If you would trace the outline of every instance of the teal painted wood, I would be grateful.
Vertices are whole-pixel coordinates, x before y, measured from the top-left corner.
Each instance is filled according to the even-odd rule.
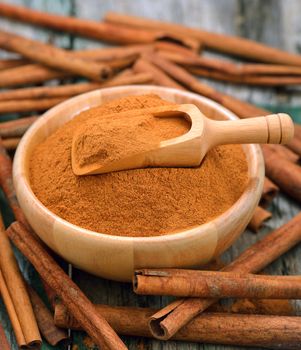
[[[256,0],[107,0],[10,0],[9,3],[22,4],[39,10],[91,19],[100,20],[107,11],[111,10],[173,21],[214,31],[245,36],[254,39],[265,42],[274,46],[297,52],[301,45],[300,39],[301,25],[299,16],[301,8],[301,3],[297,0],[290,0],[285,2],[280,0],[268,0],[264,2]],[[166,297],[147,297],[134,295],[129,284],[123,284],[97,278],[73,268],[73,278],[84,291],[94,302],[112,305],[126,305],[146,307],[160,307],[165,305],[170,299]],[[299,119],[301,115],[301,94],[296,90],[256,88],[244,87],[204,80],[213,86],[225,92],[261,105],[270,106],[275,110],[293,111]],[[246,231],[230,249],[223,256],[224,261],[231,261],[245,249],[268,232],[286,222],[300,211],[300,205],[281,194],[272,204],[273,218],[258,235]],[[75,38],[71,35],[33,27],[0,19],[0,27],[18,33],[42,40],[52,42],[62,47],[77,49],[88,47],[98,47],[106,44],[81,38]],[[173,342],[163,343],[155,340],[123,337],[130,349],[164,350],[217,350],[246,349],[241,347]],[[273,274],[301,274],[301,263],[300,259],[301,247],[298,246],[267,268],[266,272]],[[18,260],[25,278],[42,294],[42,289],[38,276],[28,262],[17,252]],[[17,349],[9,322],[6,315],[2,301],[0,301],[0,320],[4,325],[13,350]],[[14,219],[8,208],[2,194],[0,200],[1,209],[7,225]],[[80,350],[86,349],[83,343],[84,334],[80,332],[73,332],[74,342]],[[301,313],[300,303],[296,302],[296,308]],[[52,348],[44,344],[43,350]],[[7,54],[0,52],[1,57]]]

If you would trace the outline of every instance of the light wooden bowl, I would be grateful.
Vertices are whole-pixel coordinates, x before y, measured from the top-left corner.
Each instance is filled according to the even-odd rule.
[[[36,197],[32,191],[29,180],[29,160],[33,149],[62,125],[82,111],[108,101],[128,95],[138,95],[152,93],[159,95],[164,99],[180,103],[195,103],[206,116],[216,119],[236,119],[235,115],[211,100],[192,93],[184,92],[173,89],[154,86],[123,86],[94,91],[78,96],[60,104],[46,112],[27,132],[21,141],[15,156],[13,170],[14,183],[20,205],[33,229],[48,246],[65,259],[79,268],[91,273],[105,278],[122,281],[129,281],[135,268],[180,267],[188,267],[199,266],[206,263],[226,250],[243,231],[250,220],[261,196],[264,177],[264,164],[260,148],[256,145],[249,145],[243,146],[248,162],[249,179],[245,191],[235,204],[221,215],[212,221],[194,228],[170,235],[151,237],[122,237],[93,232],[74,225],[58,217],[44,206]]]

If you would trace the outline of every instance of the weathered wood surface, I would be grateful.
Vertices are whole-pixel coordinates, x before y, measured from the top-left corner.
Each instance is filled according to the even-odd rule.
[[[281,48],[294,52],[301,52],[301,23],[300,19],[301,5],[300,0],[202,0],[101,0],[5,0],[10,3],[21,4],[40,10],[98,20],[109,10],[124,12],[177,22],[214,31],[245,36]],[[96,302],[114,305],[132,305],[157,307],[163,305],[167,302],[167,298],[135,296],[131,291],[130,285],[101,280],[73,268],[73,278],[91,299]],[[258,104],[269,105],[286,110],[292,106],[301,107],[301,96],[300,89],[266,89],[250,88],[208,81],[212,85],[226,92]],[[224,254],[224,261],[230,261],[243,250],[271,230],[286,222],[293,216],[300,211],[300,205],[281,195],[272,203],[273,218],[259,234],[255,235],[249,232],[245,232],[229,251]],[[53,42],[62,47],[69,48],[98,47],[101,43],[29,26],[0,19],[0,28],[4,29],[42,40]],[[216,350],[245,349],[238,347],[172,342],[164,343],[152,340],[132,338],[127,337],[126,342],[130,349],[166,350],[171,349],[192,350],[197,349]],[[269,267],[266,271],[272,274],[301,274],[301,247],[297,247]],[[26,279],[30,281],[39,289],[40,285],[36,274],[28,263],[18,254],[19,261]],[[5,325],[8,338],[13,345],[13,349],[17,349],[8,319],[7,319],[2,301],[0,301],[0,322]],[[6,225],[13,219],[2,196],[0,200],[1,209],[4,213]],[[74,338],[80,349],[84,349],[82,342],[83,334],[73,333]],[[1,57],[7,56],[5,52],[0,52]],[[301,116],[301,108],[295,109]],[[44,346],[44,350],[52,347]]]

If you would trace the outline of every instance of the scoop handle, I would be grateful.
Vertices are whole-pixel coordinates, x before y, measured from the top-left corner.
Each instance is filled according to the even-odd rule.
[[[232,121],[214,121],[210,120],[208,124],[206,121],[206,127],[209,132],[206,139],[210,138],[209,143],[213,146],[225,144],[247,144],[252,143],[269,144],[284,144],[289,142],[293,138],[294,132],[294,125],[291,118],[288,114],[280,113],[265,116]]]

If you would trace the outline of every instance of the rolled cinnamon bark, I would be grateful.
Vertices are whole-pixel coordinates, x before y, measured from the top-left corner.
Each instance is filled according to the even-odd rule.
[[[34,289],[27,285],[27,287],[33,308],[35,315],[37,320],[38,326],[43,336],[50,345],[55,346],[59,343],[68,340],[68,335],[66,331],[57,327],[54,323],[53,316],[39,296],[34,290]]]
[[[16,219],[24,225],[27,229],[31,230],[31,229],[25,217],[23,212],[20,207],[17,199],[13,183],[12,174],[12,162],[3,144],[2,138],[0,136],[0,186],[4,193],[8,201],[10,208],[11,208]]]
[[[95,309],[92,304],[76,285],[57,264],[53,258],[49,255],[39,242],[22,224],[15,222],[6,231],[9,237],[24,255],[33,265],[41,276],[50,287],[54,289],[73,315],[98,345],[110,349],[126,349],[126,347],[120,339],[102,316],[96,313]]]
[[[13,302],[2,274],[1,269],[0,272],[0,291],[1,297],[5,306],[8,316],[10,320],[15,337],[17,344],[19,348],[24,348],[27,346],[26,342],[21,325],[16,312]]]
[[[106,47],[88,49],[69,51],[68,52],[76,57],[81,58],[87,60],[92,60],[105,62],[109,64],[112,61],[129,58],[130,56],[137,55],[141,55],[147,52],[152,52],[154,45],[158,45],[155,42],[154,44],[150,44],[130,45],[126,46]],[[192,51],[180,45],[174,45],[176,46],[188,51],[188,52],[192,52]],[[158,42],[158,44],[165,44],[165,42]]]
[[[297,163],[299,162],[301,157],[296,153],[287,147],[287,145],[285,146],[273,144],[269,144],[269,148],[277,153],[278,153],[279,156],[285,158],[293,163]]]
[[[257,206],[254,213],[252,218],[248,225],[248,228],[257,233],[261,227],[262,227],[265,222],[266,221],[272,217],[272,213],[269,211],[259,206]]]
[[[266,177],[265,178],[263,188],[263,190],[260,202],[260,206],[265,208],[266,207],[271,203],[274,198],[275,198],[279,191],[279,187]]]
[[[205,271],[178,269],[144,269],[136,271],[133,280],[133,288],[135,293],[145,295],[167,295],[179,297],[221,298],[244,298],[267,299],[301,299],[301,276],[277,276],[259,275],[231,272]]]
[[[2,71],[0,71],[0,88],[7,88],[22,85],[34,84],[43,82],[48,80],[55,79],[63,79],[71,76],[71,73],[68,73],[49,68],[42,65],[36,64],[29,64],[27,65],[13,68]]]
[[[301,324],[298,317],[273,316],[212,313],[205,313],[195,318],[186,326],[173,336],[173,340],[189,341],[205,343],[235,345],[246,346],[255,346],[267,348],[290,349],[300,349],[301,333]],[[96,310],[105,317],[108,322],[119,334],[137,336],[152,337],[147,325],[148,319],[156,310],[147,308],[121,307],[114,307],[102,305],[96,305]],[[80,325],[71,316],[63,305],[57,305],[55,312],[55,322],[59,327],[75,329],[81,329]]]
[[[29,99],[20,100],[16,100],[2,101],[0,103],[0,114],[20,112],[43,111],[48,109],[58,104],[66,99],[67,98],[61,98],[56,97],[52,98]]]
[[[240,64],[239,67],[241,74],[250,75],[300,75],[301,71],[300,67],[296,66],[296,67],[292,66],[280,65],[266,64],[262,64],[257,63],[253,64]]]
[[[159,49],[157,53],[161,57],[168,60],[173,62],[184,66],[188,66],[189,70],[194,68],[197,72],[197,69],[203,69],[209,73],[213,71],[219,74],[223,73],[228,75],[233,76],[233,79],[239,77],[238,68],[236,65],[228,61],[224,61],[212,58],[204,57],[194,54],[194,56],[184,54],[177,52],[168,51],[163,49]],[[301,68],[297,67],[300,69],[301,73]],[[192,73],[196,74],[195,72]]]
[[[294,139],[290,141],[287,145],[288,148],[300,156],[301,156],[301,139],[296,137],[294,137]]]
[[[287,66],[267,64],[237,64],[224,60],[205,57],[200,56],[195,53],[189,54],[176,50],[168,50],[168,47],[157,47],[158,52],[160,56],[180,65],[185,66],[191,73],[202,76],[220,80],[229,81],[235,83],[245,83],[253,85],[257,84],[266,85],[285,85],[285,83],[300,84],[301,67]]]
[[[185,90],[181,85],[168,76],[159,68],[155,66],[145,59],[138,59],[133,67],[134,72],[139,73],[151,73],[153,78],[154,83],[160,85],[175,88],[182,90]]]
[[[300,140],[301,140],[301,125],[296,123],[295,124],[295,137]]]
[[[8,238],[5,232],[5,230],[1,215],[0,216],[0,266],[4,281],[9,292],[14,308],[16,315],[18,319],[25,342],[25,345],[29,347],[41,347],[42,342],[37,324],[33,310],[23,277],[22,276]],[[21,335],[17,334],[17,340]]]
[[[261,270],[284,253],[301,241],[301,213],[290,221],[268,235],[263,239],[250,247],[231,263],[222,270],[224,271],[246,273],[255,273]],[[180,330],[185,325],[192,320],[195,316],[204,311],[211,305],[217,301],[217,299],[186,298],[188,299],[180,299],[173,302],[152,316],[149,324],[152,334],[157,338],[166,340],[170,338]]]
[[[0,62],[0,70],[3,70],[16,67],[25,65],[29,63],[29,61],[25,59],[19,58],[14,58],[12,59],[1,59]]]
[[[22,136],[25,132],[38,118],[37,116],[30,116],[32,117],[27,117],[10,121],[0,123],[0,136],[6,138],[18,137]]]
[[[33,10],[25,7],[17,6],[1,3],[0,6],[0,15],[6,17],[15,19],[27,23],[55,29],[60,31],[64,31],[91,38],[119,44],[139,44],[151,43],[160,40],[164,40],[174,42],[179,42],[183,45],[198,50],[200,46],[200,41],[182,33],[172,34],[168,31],[151,30],[139,30],[133,29],[126,26],[122,26],[113,24],[81,19],[72,17],[62,16]]]
[[[182,84],[190,90],[210,98],[224,106],[232,111],[240,117],[249,117],[262,115],[268,113],[264,110],[230,96],[222,93],[216,90],[212,87],[201,82],[189,73],[184,69],[169,61],[163,58],[156,54],[147,54],[147,59],[162,70],[171,77]]]
[[[131,28],[136,28],[154,30],[165,30],[174,33],[179,33],[198,39],[205,47],[232,55],[248,58],[253,60],[271,63],[290,65],[297,66],[301,66],[301,59],[300,55],[289,53],[248,39],[222,34],[209,32],[196,28],[190,28],[182,25],[145,18],[116,13],[114,12],[108,12],[105,17],[106,22],[117,24]]]
[[[60,79],[69,78],[75,75],[73,74],[64,72],[53,69],[37,64],[28,64],[28,65],[20,67],[10,69],[0,72],[0,87],[10,87],[20,85],[39,83],[54,79]],[[132,65],[136,59],[138,55],[133,55],[126,58],[117,59],[107,62],[108,66],[113,69],[114,72],[119,72],[120,70]]]
[[[6,71],[0,71],[0,87],[10,87],[20,85],[39,83],[54,79],[59,79],[70,78],[76,74],[64,71],[62,71],[51,68],[38,64],[29,64],[24,66],[23,66],[5,70]],[[130,56],[113,60],[105,63],[114,71],[118,71],[129,66],[133,64],[137,57],[137,54],[135,54]],[[70,56],[78,57],[80,55],[69,53]],[[90,65],[91,59],[89,58],[89,63],[85,63],[86,65]]]
[[[68,97],[77,95],[86,92],[95,90],[101,88],[114,86],[146,83],[152,81],[153,77],[150,73],[137,74],[124,76],[122,71],[121,76],[117,76],[103,83],[83,83],[58,86],[46,87],[28,88],[17,91],[17,90],[5,94],[4,98],[17,96],[18,98],[1,101],[1,92],[0,95],[0,114],[18,112],[44,111],[66,100]],[[19,99],[19,98],[25,96],[33,96],[33,98]],[[50,97],[41,97],[49,95]],[[58,96],[56,97],[51,97],[52,96]]]
[[[66,72],[70,72],[96,81],[101,81],[108,78],[111,74],[111,69],[105,64],[91,62],[88,64],[80,58],[75,57],[71,55],[65,50],[41,42],[3,31],[0,31],[0,47],[6,50],[15,52],[35,62],[38,62],[50,67],[58,69]]]
[[[7,149],[5,150],[9,150],[11,151],[16,149],[21,139],[22,138],[6,138],[8,139],[4,139],[2,140],[3,146]]]
[[[54,311],[56,305],[59,300],[59,299],[56,292],[50,287],[49,286],[44,280],[40,281],[42,282],[44,289],[45,293],[46,293],[49,304],[51,308],[51,311]]]
[[[284,158],[280,157],[277,153],[270,150],[270,148],[262,147],[263,152],[266,166],[266,175],[282,189],[286,193],[298,201],[301,201],[301,167],[295,164]]]
[[[247,314],[259,314],[281,316],[293,316],[297,314],[290,300],[282,299],[238,299],[229,307],[227,311],[232,313]]]
[[[220,81],[223,81],[235,84],[239,84],[259,86],[276,86],[301,85],[301,76],[279,75],[281,76],[273,75],[235,75],[204,68],[200,67],[187,66],[188,71],[198,76]]]
[[[97,89],[117,85],[123,85],[145,83],[149,83],[152,79],[151,73],[140,73],[138,74],[132,74],[125,77],[124,74],[118,75],[107,81],[102,83],[93,82],[89,83],[84,83],[70,84],[55,86],[50,86],[32,87],[22,88],[0,92],[0,109],[1,107],[1,101],[17,100],[30,99],[41,99],[57,97],[68,97],[91,91]],[[2,127],[6,127],[6,125],[0,124],[1,128],[0,133],[1,134]]]
[[[153,49],[160,52],[162,51],[170,53],[176,53],[186,57],[195,58],[199,57],[198,53],[190,49],[179,44],[163,41],[158,41],[154,43],[153,42],[152,47]],[[152,50],[145,50],[144,53],[151,52]]]

